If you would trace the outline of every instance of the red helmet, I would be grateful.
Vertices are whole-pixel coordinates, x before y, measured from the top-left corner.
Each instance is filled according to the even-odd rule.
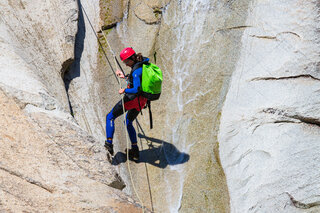
[[[124,48],[120,53],[120,59],[123,61],[128,58],[135,54],[135,52],[132,48],[128,47]]]

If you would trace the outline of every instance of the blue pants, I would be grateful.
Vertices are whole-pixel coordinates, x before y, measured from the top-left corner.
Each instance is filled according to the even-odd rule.
[[[107,139],[111,138],[112,140],[114,133],[115,129],[114,124],[114,120],[125,112],[123,112],[122,101],[120,100],[107,115],[106,118],[106,131]],[[135,109],[131,109],[127,111],[126,118],[127,130],[132,144],[138,143],[137,142],[137,138],[135,128],[133,127],[133,123],[134,119],[138,116],[139,112],[139,111]],[[111,143],[111,141],[109,140],[107,141]]]

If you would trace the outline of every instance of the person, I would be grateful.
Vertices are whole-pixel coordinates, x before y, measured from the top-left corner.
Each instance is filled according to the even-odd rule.
[[[142,69],[143,64],[149,64],[149,58],[143,57],[141,53],[136,54],[136,52],[132,48],[128,47],[123,49],[120,53],[120,58],[125,64],[127,66],[131,67],[131,71],[128,76],[124,76],[123,72],[119,70],[116,71],[116,75],[127,80],[127,89],[120,88],[119,94],[124,94],[123,100],[124,104],[125,111],[127,111],[126,118],[126,125],[129,136],[131,143],[131,149],[125,151],[129,151],[129,157],[135,160],[139,160],[139,149],[137,143],[137,138],[135,129],[133,125],[133,122],[136,118],[141,110],[143,109],[147,102],[147,98],[144,97],[139,94],[141,85]],[[114,153],[113,146],[112,142],[115,129],[114,124],[114,120],[118,117],[124,113],[123,110],[122,100],[120,100],[112,109],[106,116],[106,131],[107,139],[105,142],[105,147],[109,152],[112,156]]]

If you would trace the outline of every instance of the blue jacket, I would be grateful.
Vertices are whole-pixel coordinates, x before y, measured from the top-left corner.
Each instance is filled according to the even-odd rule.
[[[145,59],[141,62],[136,63],[133,67],[131,73],[129,77],[129,82],[130,88],[125,89],[125,93],[132,94],[136,94],[138,93],[141,86],[142,70],[142,65],[149,62],[149,58],[143,58]]]

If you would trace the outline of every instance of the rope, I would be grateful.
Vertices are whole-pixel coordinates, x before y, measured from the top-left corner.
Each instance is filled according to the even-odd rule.
[[[144,165],[145,164],[146,173],[148,185],[149,192],[151,205],[152,208],[152,212],[154,212],[153,199],[152,197],[151,186],[149,178],[148,171],[147,163],[145,161]],[[143,132],[144,135],[143,129],[142,129],[137,119],[136,120],[136,124],[138,132],[139,134],[140,132],[140,130],[141,128],[142,133]],[[143,145],[141,137],[140,138],[140,144],[143,149]],[[150,145],[148,140],[146,139],[147,141],[149,151],[150,149]]]
[[[94,34],[96,37],[100,47],[101,48],[104,55],[109,65],[110,66],[113,73],[118,83],[119,84],[121,85],[120,81],[117,77],[115,72],[112,66],[110,61],[109,60],[105,51],[98,37],[96,32],[95,31],[93,26],[84,8],[81,3],[80,5],[79,3],[79,8],[83,10],[86,17],[94,33]]]
[[[129,159],[129,140],[128,133],[126,130],[127,124],[126,120],[126,116],[124,104],[124,99],[125,98],[121,97],[123,110],[124,127],[124,131],[126,136],[127,145],[126,143],[127,149],[127,164],[130,177],[131,181],[134,191],[142,206],[142,212],[144,213],[144,205],[136,189],[135,185],[133,181],[131,169]],[[114,57],[115,67],[120,66],[118,67],[122,70],[122,68],[121,67],[117,62],[116,57],[106,37],[104,32],[101,26],[101,31],[110,50]],[[121,90],[122,86],[120,80],[118,80],[120,88]],[[124,72],[122,71],[123,72],[124,75]]]
[[[109,59],[108,58],[106,53],[101,43],[87,14],[83,6],[80,3],[79,7],[83,10],[88,21],[96,37],[100,47],[108,63],[111,68],[116,79],[121,89],[122,87],[121,83],[114,70]],[[133,182],[132,174],[129,161],[129,152],[127,151],[127,160],[129,173],[131,181],[134,191],[140,202],[142,206],[142,212],[144,212],[144,205],[138,194],[135,186]],[[124,127],[127,143],[127,150],[130,150],[129,149],[129,140],[127,131],[125,130],[127,125],[126,122],[125,114],[124,101],[123,97],[121,97],[123,109],[123,116],[124,120],[125,128]],[[105,39],[110,50],[114,57],[115,66],[117,67],[117,60],[115,55],[110,45],[109,44],[107,39],[101,27],[101,31]],[[123,73],[124,75],[124,73],[121,67],[118,62],[119,67]]]

